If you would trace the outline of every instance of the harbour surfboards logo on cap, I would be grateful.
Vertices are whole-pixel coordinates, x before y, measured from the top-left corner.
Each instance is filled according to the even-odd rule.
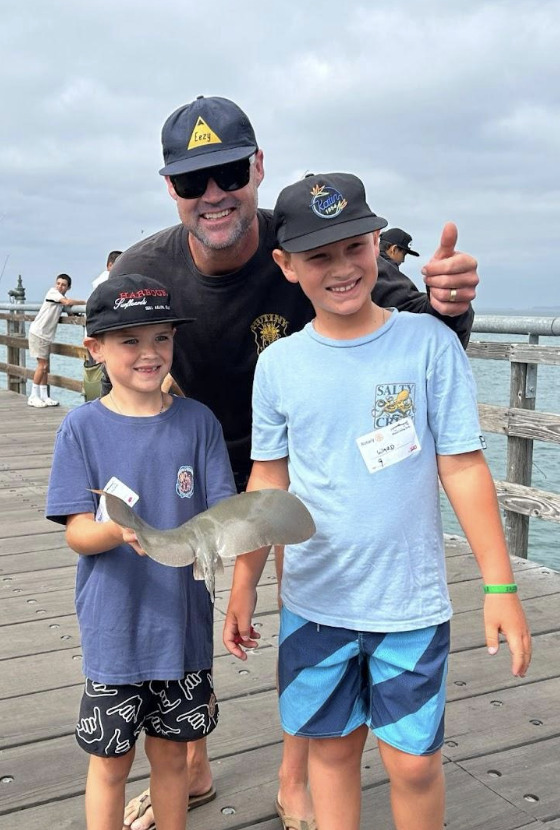
[[[339,215],[342,211],[347,206],[348,202],[337,189],[329,185],[321,185],[317,184],[312,188],[311,193],[312,198],[310,206],[314,213],[319,217],[325,219],[332,219]]]

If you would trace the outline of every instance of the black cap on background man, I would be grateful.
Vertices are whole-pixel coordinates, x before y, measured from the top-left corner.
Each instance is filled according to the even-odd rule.
[[[412,239],[411,235],[399,228],[392,228],[380,235],[380,241],[381,253],[385,258],[393,261],[398,267],[403,263],[406,255],[409,254],[418,258],[419,253],[411,249],[410,246]]]

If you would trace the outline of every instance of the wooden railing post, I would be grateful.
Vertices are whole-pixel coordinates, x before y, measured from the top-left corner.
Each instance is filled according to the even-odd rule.
[[[525,486],[531,486],[533,453],[533,440],[509,435],[507,441],[507,458],[506,481]],[[510,406],[526,410],[535,410],[537,377],[537,364],[517,363],[511,362],[510,389]],[[505,509],[505,534],[510,554],[524,558],[528,557],[529,516]],[[538,335],[529,335],[529,343],[538,343]]]
[[[15,319],[18,314],[17,308],[14,308],[7,322],[7,334],[16,337],[20,338],[25,341],[25,323],[23,319]],[[25,345],[21,346],[7,346],[7,363],[20,367],[26,368],[26,356]],[[26,378],[21,376],[11,375],[8,371],[7,378],[7,385],[9,390],[25,395],[26,393]],[[15,305],[25,303],[25,288],[23,287],[21,275],[19,275],[16,288],[8,292]]]

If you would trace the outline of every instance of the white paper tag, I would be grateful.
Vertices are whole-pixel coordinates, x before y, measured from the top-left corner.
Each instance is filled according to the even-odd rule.
[[[385,427],[375,430],[356,439],[359,450],[370,473],[375,473],[420,452],[421,446],[412,419],[407,417]]]
[[[129,506],[133,507],[140,497],[122,482],[117,478],[113,476],[107,483],[103,489],[106,492],[114,495],[126,502]],[[100,522],[104,522],[109,521],[109,516],[107,512],[105,499],[102,495],[96,512],[95,521]]]

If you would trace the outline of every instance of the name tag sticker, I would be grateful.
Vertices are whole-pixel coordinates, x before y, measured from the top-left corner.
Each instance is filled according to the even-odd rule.
[[[385,427],[375,430],[356,439],[357,444],[367,468],[370,473],[375,473],[420,452],[421,446],[412,419],[407,417]]]
[[[112,476],[103,489],[106,492],[114,495],[126,502],[132,508],[140,497],[122,482],[117,478]],[[109,520],[104,497],[101,496],[94,521],[101,522],[105,522]]]

